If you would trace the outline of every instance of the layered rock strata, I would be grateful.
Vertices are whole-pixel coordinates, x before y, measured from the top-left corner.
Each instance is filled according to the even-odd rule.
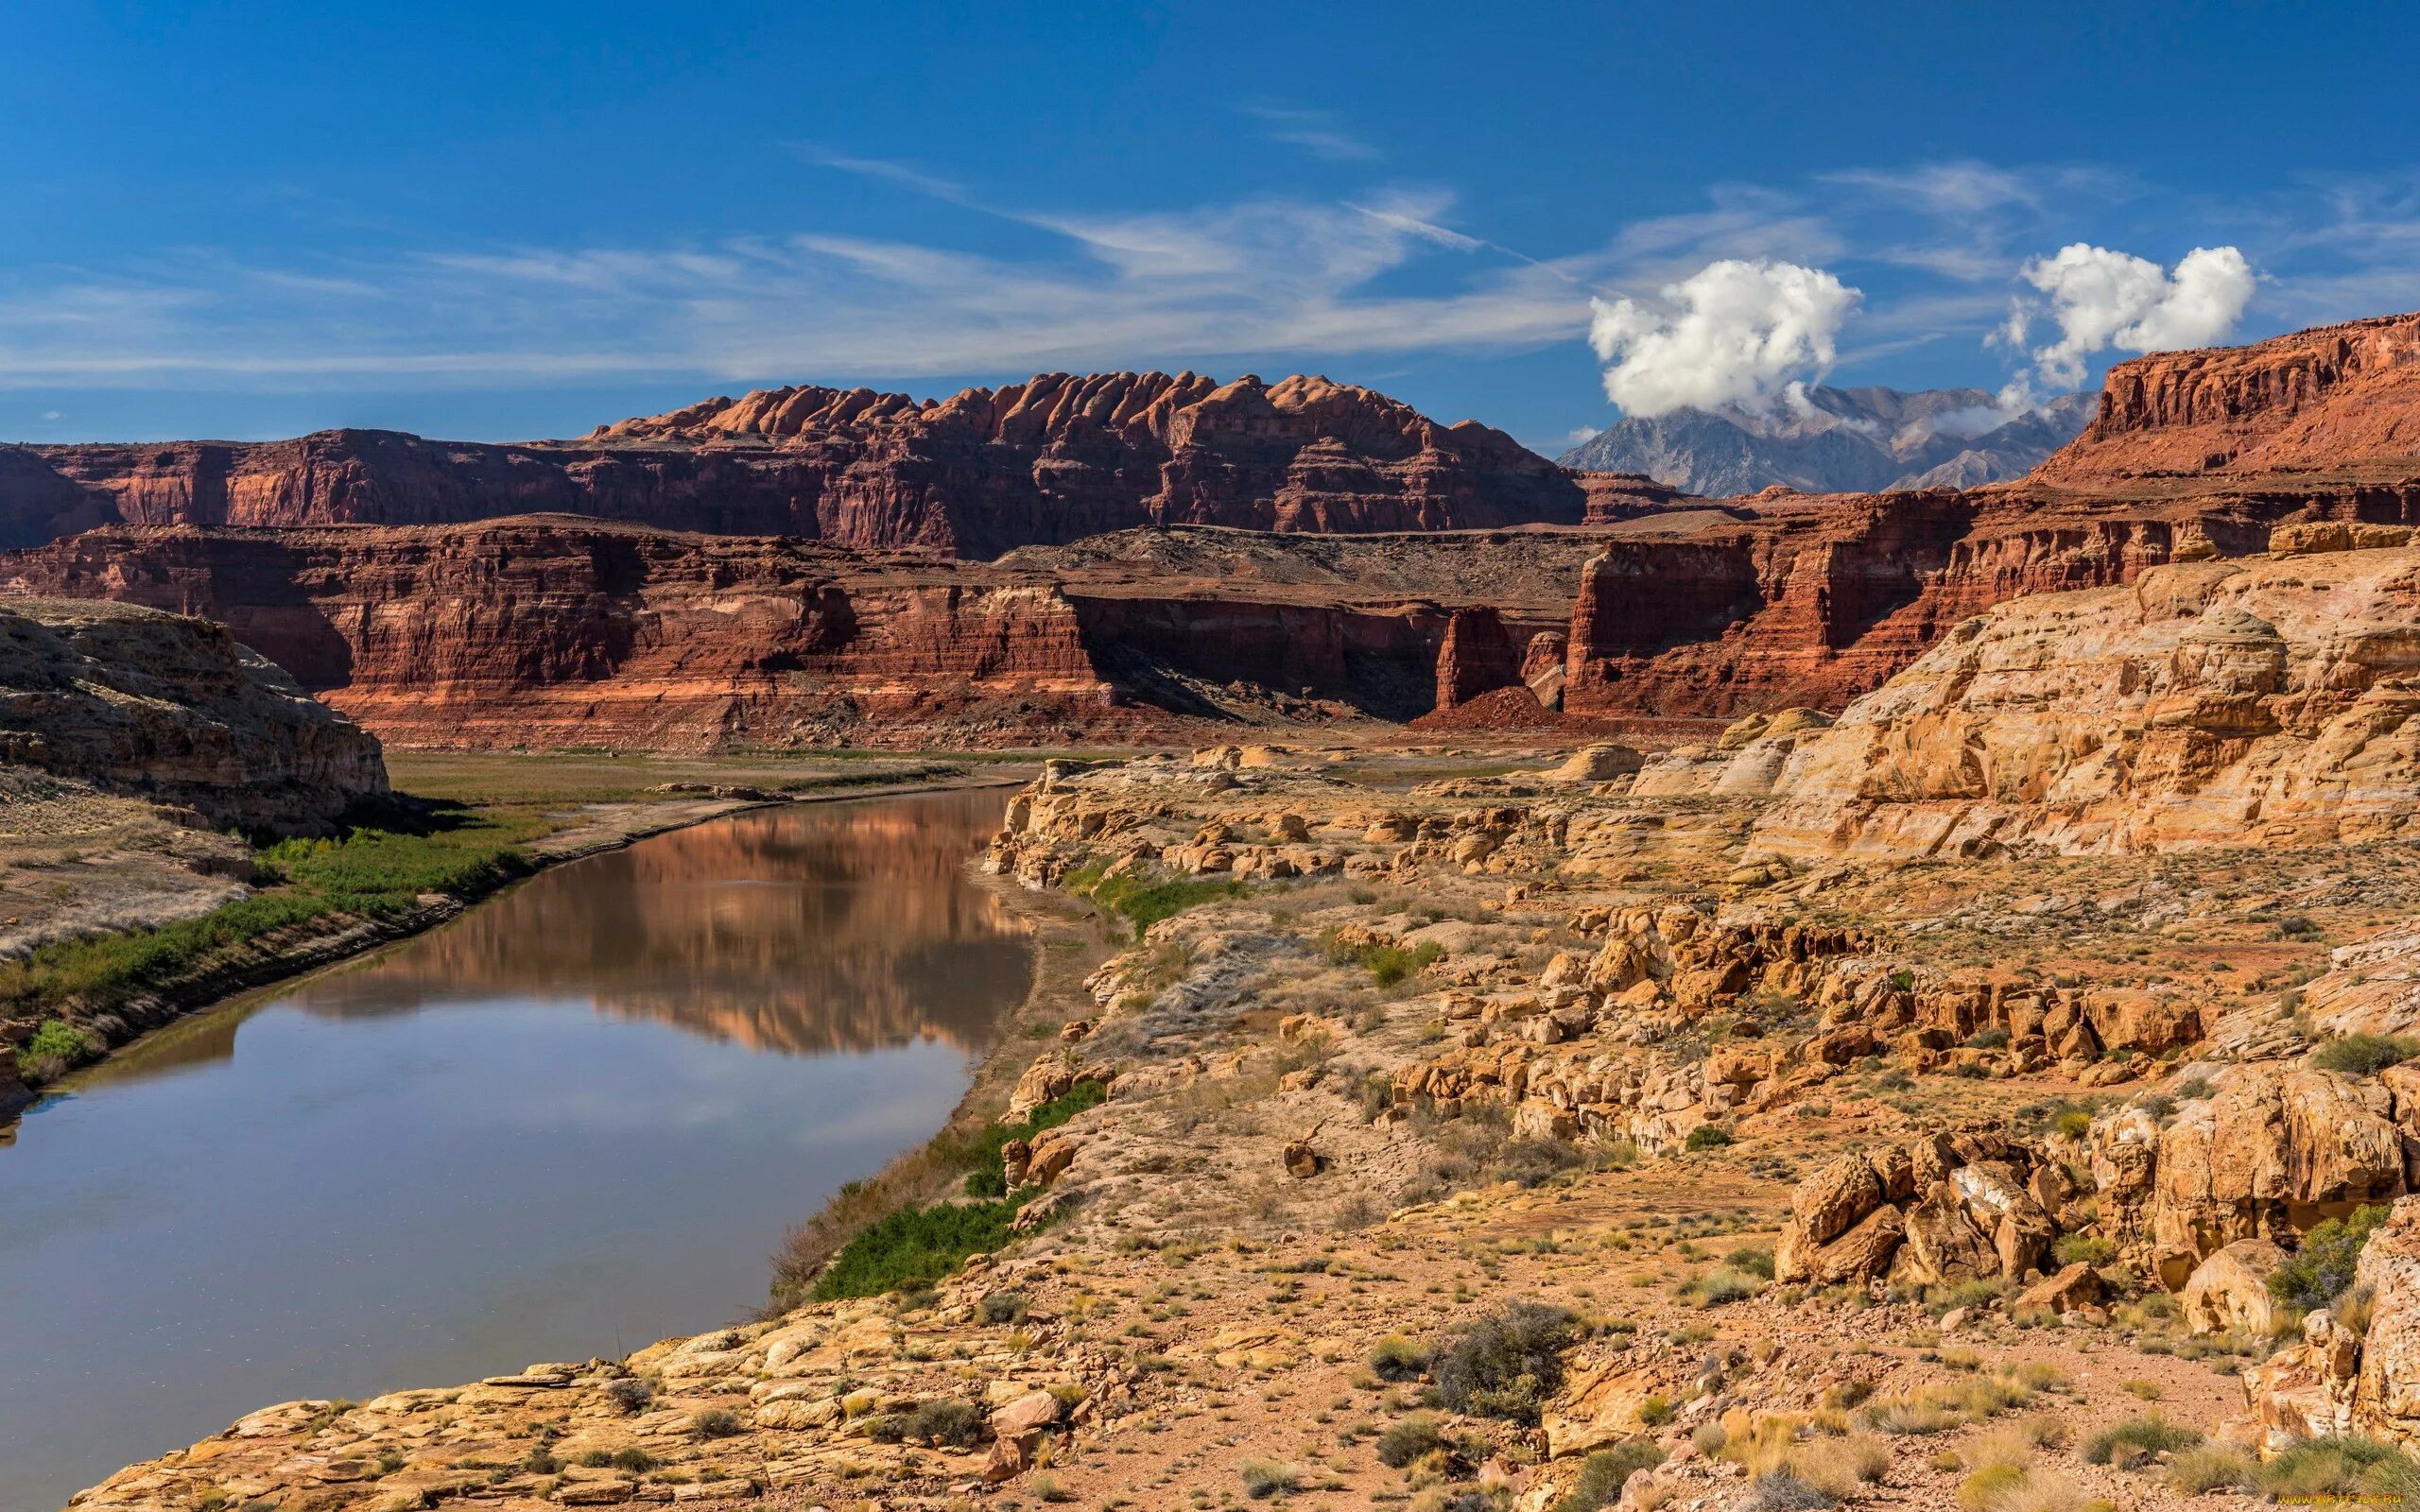
[[[2357,842],[2403,833],[2414,817],[2410,796],[2420,778],[2420,699],[2410,680],[2420,668],[2420,556],[2401,547],[2243,562],[2163,566],[2130,587],[2022,599],[1963,625],[1884,688],[1853,703],[1834,726],[1791,753],[1776,787],[1784,801],[1756,823],[1754,846],[1771,854],[1944,855],[1999,850],[2086,853],[2264,843]]]
[[[1452,610],[1433,598],[1401,596],[1377,562],[1348,555],[1291,580],[1248,583],[1136,572],[1123,562],[970,564],[853,551],[800,540],[676,534],[571,517],[530,517],[456,526],[261,530],[180,526],[103,528],[0,561],[0,591],[119,600],[217,620],[311,690],[391,740],[421,746],[601,745],[698,749],[750,744],[1016,743],[1166,734],[1202,720],[1409,718],[1427,708]],[[1574,569],[1586,546],[1565,539],[1472,534],[1400,545],[1432,561],[1461,560],[1470,592],[1491,593],[1507,571],[1534,583]]]
[[[119,604],[0,598],[0,766],[30,767],[180,810],[211,826],[313,833],[357,799],[388,789],[378,741],[304,694],[285,671],[237,642],[223,625]]]

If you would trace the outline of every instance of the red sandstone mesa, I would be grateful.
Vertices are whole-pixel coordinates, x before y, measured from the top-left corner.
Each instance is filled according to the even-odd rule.
[[[1192,373],[1047,374],[999,389],[971,388],[945,400],[807,387],[761,391],[601,427],[579,440],[499,444],[442,442],[393,432],[343,429],[273,443],[210,442],[0,448],[0,546],[33,544],[97,524],[236,525],[430,524],[554,510],[713,533],[802,536],[868,549],[915,547],[972,558],[1146,524],[1192,524],[1321,532],[1492,527],[1628,513],[1674,496],[1648,480],[1572,473],[1475,421],[1443,425],[1375,391],[1297,375],[1271,386],[1251,376],[1224,386]]]

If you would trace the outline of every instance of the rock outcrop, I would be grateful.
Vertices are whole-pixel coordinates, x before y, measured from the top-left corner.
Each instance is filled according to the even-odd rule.
[[[1884,688],[1855,702],[1832,728],[1793,752],[1777,786],[1784,801],[1756,824],[1754,847],[1773,854],[1943,855],[1999,849],[2073,853],[2152,850],[2245,843],[2352,842],[2404,833],[2415,816],[2409,798],[2420,777],[2420,554],[2391,548],[2260,561],[2176,564],[2147,573],[2133,587],[2023,598],[1962,626]]]
[[[1048,374],[997,389],[972,388],[939,402],[856,388],[781,387],[601,427],[579,440],[501,445],[444,442],[387,431],[334,430],[286,441],[27,447],[0,455],[0,545],[31,543],[89,523],[270,526],[448,524],[543,511],[574,512],[673,529],[806,537],[866,549],[914,547],[975,558],[1134,526],[1188,524],[1320,532],[1489,527],[1615,517],[1670,495],[1642,479],[1594,486],[1474,421],[1446,426],[1374,391],[1299,375],[1270,386],[1251,376],[1224,385],[1192,373]]]
[[[2099,1225],[2127,1263],[2172,1290],[2185,1290],[2211,1258],[2252,1239],[2290,1247],[2311,1228],[2366,1203],[2393,1200],[2420,1186],[2420,1172],[2407,1160],[2406,1145],[2420,1154],[2420,1073],[2394,1067],[2381,1079],[2349,1077],[2307,1065],[2271,1062],[2238,1066],[2224,1073],[2213,1095],[2183,1103],[2165,1125],[2137,1105],[2095,1120],[2088,1138],[2090,1165],[2100,1198]],[[2238,1260],[2250,1263],[2257,1253],[2236,1250]]]
[[[1865,1154],[1843,1155],[1810,1177],[1793,1192],[1791,1216],[1774,1251],[1776,1280],[1825,1285],[1859,1282],[1886,1276],[1918,1285],[2026,1276],[2044,1267],[2071,1194],[2064,1172],[2031,1147],[1978,1125]],[[2085,1299],[2075,1277],[2043,1303],[2059,1311]]]
[[[302,693],[284,671],[237,642],[224,626],[116,604],[0,597],[0,765],[29,767],[182,810],[208,824],[306,833],[320,830],[354,800],[388,789],[378,741]]]
[[[2358,1434],[2407,1448],[2420,1443],[2420,1197],[2397,1201],[2384,1225],[2373,1233],[2358,1263],[2354,1288],[2368,1298],[2368,1317],[2348,1325],[2332,1308],[2314,1311],[2303,1319],[2299,1341],[2243,1372],[2246,1399],[2266,1452],[2282,1452],[2302,1441]]]

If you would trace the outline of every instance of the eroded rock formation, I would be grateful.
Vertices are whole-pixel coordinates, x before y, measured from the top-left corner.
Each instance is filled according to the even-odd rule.
[[[120,604],[0,598],[0,765],[30,767],[186,811],[208,824],[311,833],[360,798],[387,790],[378,741],[302,693],[284,671],[236,642],[224,626]]]
[[[445,524],[558,509],[686,531],[803,536],[867,549],[915,547],[972,558],[1146,524],[1195,524],[1319,532],[1487,527],[1613,517],[1669,500],[1671,492],[1643,479],[1582,479],[1474,421],[1446,426],[1374,391],[1299,375],[1270,386],[1252,376],[1225,385],[1190,373],[1049,374],[997,389],[973,388],[938,402],[862,389],[791,387],[710,400],[666,415],[602,426],[583,439],[503,445],[444,442],[387,431],[336,430],[281,442],[52,446],[0,450],[0,545],[27,544],[93,523],[270,526]]]
[[[2420,697],[2409,681],[2420,665],[2420,555],[2399,548],[2257,561],[2170,565],[2147,574],[2134,587],[2024,598],[1967,624],[1791,756],[1778,785],[1785,801],[1756,824],[1755,846],[1781,854],[1936,855],[1998,848],[2066,852],[2123,851],[2266,842],[2358,841],[2404,832],[2413,816],[2409,796],[2420,772]]]

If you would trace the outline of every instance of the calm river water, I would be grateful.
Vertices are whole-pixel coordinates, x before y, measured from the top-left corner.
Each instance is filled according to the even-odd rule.
[[[26,1114],[13,1147],[0,1147],[0,1509],[47,1509],[119,1467],[217,1432],[245,1412],[281,1400],[459,1383],[544,1360],[582,1359],[725,1323],[762,1299],[778,1240],[843,1182],[871,1173],[942,1125],[1000,1018],[1028,989],[1024,936],[961,869],[1004,812],[1005,793],[974,791],[744,814],[553,869],[431,934],[303,984],[266,993],[172,1028]]]

